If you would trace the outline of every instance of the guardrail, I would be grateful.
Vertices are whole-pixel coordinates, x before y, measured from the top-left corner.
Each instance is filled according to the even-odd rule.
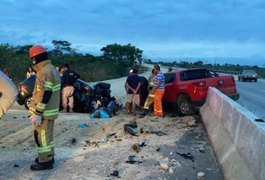
[[[220,73],[229,74],[238,75],[242,73],[241,71],[235,71],[225,70],[221,70],[211,69],[212,71]],[[258,78],[264,79],[264,77],[259,75],[258,74]]]
[[[241,180],[258,180],[265,179],[265,165],[264,161],[265,147],[265,122],[257,117],[229,98],[215,88],[209,88],[206,102],[200,110],[201,115],[215,154],[224,174],[225,179],[234,180],[240,179]]]

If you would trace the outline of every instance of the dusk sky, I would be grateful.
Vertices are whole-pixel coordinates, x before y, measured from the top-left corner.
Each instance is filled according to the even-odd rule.
[[[265,65],[265,0],[147,0],[136,0],[132,1],[124,0],[28,0],[1,0],[0,7],[1,16],[0,19],[0,43],[9,43],[13,45],[36,44],[41,44],[47,47],[51,46],[51,40],[66,40],[72,43],[72,47],[76,48],[82,52],[89,53],[96,55],[100,54],[100,48],[108,44],[113,43],[126,44],[130,43],[143,50],[145,58],[175,60],[193,58],[213,58],[217,59],[218,63],[233,63],[259,65]],[[211,59],[208,63],[214,63]]]

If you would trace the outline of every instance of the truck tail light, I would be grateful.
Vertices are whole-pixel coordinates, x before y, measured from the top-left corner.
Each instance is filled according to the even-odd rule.
[[[26,93],[27,89],[27,86],[25,85],[19,85],[19,90],[21,91],[25,91]]]
[[[201,81],[201,82],[192,83],[199,87],[206,87],[206,82],[205,81]]]

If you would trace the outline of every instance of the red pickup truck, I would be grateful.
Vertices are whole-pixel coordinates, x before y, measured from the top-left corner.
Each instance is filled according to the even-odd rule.
[[[229,76],[220,76],[216,73],[212,71],[205,69],[187,69],[189,70],[174,71],[165,73],[165,83],[166,83],[164,96],[163,99],[164,103],[169,104],[177,105],[178,110],[181,115],[190,115],[195,113],[196,108],[202,106],[206,99],[208,90],[210,86],[218,89],[225,94],[235,100],[239,100],[239,95],[237,92],[235,81],[233,76],[227,75]]]

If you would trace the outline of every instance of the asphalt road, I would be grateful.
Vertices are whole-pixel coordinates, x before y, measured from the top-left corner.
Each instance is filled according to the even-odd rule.
[[[261,118],[265,119],[265,80],[259,79],[258,78],[258,82],[251,81],[253,82],[245,81],[247,82],[238,81],[236,82],[238,91],[240,93],[240,97],[238,101],[238,103],[244,107],[248,110],[256,115]]]

